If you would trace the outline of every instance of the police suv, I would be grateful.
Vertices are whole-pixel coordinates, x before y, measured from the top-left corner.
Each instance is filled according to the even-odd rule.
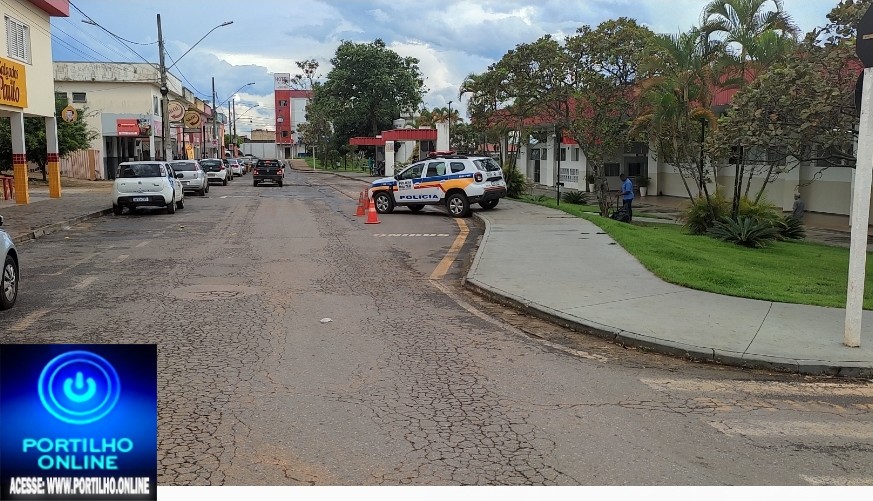
[[[454,217],[469,217],[471,205],[477,203],[484,209],[493,209],[507,192],[502,170],[496,161],[489,157],[464,155],[458,155],[451,152],[434,152],[425,160],[414,163],[397,174],[393,177],[378,179],[371,184],[370,194],[377,212],[381,214],[391,213],[396,206],[405,206],[415,212],[420,210],[426,205],[445,205],[450,215]]]

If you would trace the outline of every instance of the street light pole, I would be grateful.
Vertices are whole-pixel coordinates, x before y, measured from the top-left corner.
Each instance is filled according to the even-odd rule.
[[[232,136],[235,150],[238,148],[237,131],[236,125],[237,117],[235,110],[235,99],[232,99],[233,120],[232,123]]]
[[[216,101],[215,86],[214,77],[212,77],[212,131],[213,143],[215,143],[216,149],[216,154],[215,158],[222,158],[218,156],[217,139],[217,118]]]
[[[452,149],[451,144],[451,131],[452,111],[451,106],[453,101],[449,100],[451,101],[448,101],[448,148],[451,152]]]
[[[162,140],[164,152],[164,156],[163,160],[168,161],[172,158],[172,152],[170,144],[170,126],[168,112],[168,99],[167,70],[165,64],[164,47],[164,43],[162,35],[161,16],[157,14],[158,43],[159,49],[160,80],[161,104],[162,132]]]

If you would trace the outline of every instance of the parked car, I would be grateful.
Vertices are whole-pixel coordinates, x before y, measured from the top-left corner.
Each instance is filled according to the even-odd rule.
[[[231,182],[236,176],[231,166],[230,161],[229,159],[225,158],[221,160],[223,163],[228,172],[228,178]]]
[[[227,160],[229,164],[232,172],[234,176],[240,176],[240,177],[244,175],[244,169],[241,163],[236,159],[232,158]]]
[[[224,163],[221,159],[204,159],[199,162],[202,169],[206,172],[208,181],[213,182],[220,182],[224,185],[227,185],[229,178],[230,180],[231,173],[229,169],[227,169]]]
[[[268,181],[276,183],[280,188],[283,186],[284,174],[284,166],[278,159],[259,159],[252,173],[253,177],[253,186],[258,186],[260,182]]]
[[[112,206],[114,215],[120,215],[125,207],[131,210],[143,207],[165,207],[167,214],[173,214],[178,209],[184,208],[184,190],[180,181],[169,163],[161,161],[122,162],[118,167],[112,193]]]
[[[379,214],[391,213],[397,205],[406,206],[415,213],[427,205],[445,205],[451,217],[466,217],[470,215],[470,206],[476,202],[484,209],[491,209],[497,206],[499,199],[506,196],[507,190],[502,171],[498,163],[490,157],[459,155],[448,152],[433,152],[427,160],[414,163],[393,177],[378,179],[371,184],[370,192],[375,208]]]
[[[204,197],[209,190],[209,184],[207,174],[203,170],[198,161],[194,160],[185,160],[170,163],[182,185],[183,191],[193,191]]]
[[[8,234],[0,228],[0,256],[3,260],[0,270],[0,310],[5,310],[10,308],[15,304],[17,297],[20,283],[19,266],[19,258],[14,244]],[[3,216],[0,216],[0,227],[3,223]]]

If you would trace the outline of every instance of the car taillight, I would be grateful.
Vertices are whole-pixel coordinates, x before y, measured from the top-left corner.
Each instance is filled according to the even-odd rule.
[[[253,175],[258,175],[258,171],[257,170],[253,170]]]
[[[284,171],[283,169],[279,169],[277,172],[277,175],[284,175]]]
[[[474,174],[474,178],[475,182],[482,182],[483,180],[483,176],[481,172],[477,172]]]
[[[225,169],[224,165],[223,167],[222,165],[220,168],[220,171],[224,171]]]

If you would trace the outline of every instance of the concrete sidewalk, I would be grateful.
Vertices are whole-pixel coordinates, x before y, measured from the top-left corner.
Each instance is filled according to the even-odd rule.
[[[72,224],[111,213],[111,182],[76,183],[77,187],[62,187],[62,198],[50,199],[47,187],[30,187],[30,204],[20,206],[13,201],[0,201],[0,213],[5,219],[2,229],[8,233],[16,244],[45,235]]]
[[[864,311],[861,349],[842,346],[844,309],[778,303],[739,298],[688,289],[666,283],[652,274],[592,222],[548,208],[504,199],[494,211],[476,213],[486,222],[487,228],[466,280],[470,288],[575,329],[593,333],[614,341],[696,359],[741,366],[785,370],[809,374],[825,374],[869,377],[873,373],[873,312]]]

